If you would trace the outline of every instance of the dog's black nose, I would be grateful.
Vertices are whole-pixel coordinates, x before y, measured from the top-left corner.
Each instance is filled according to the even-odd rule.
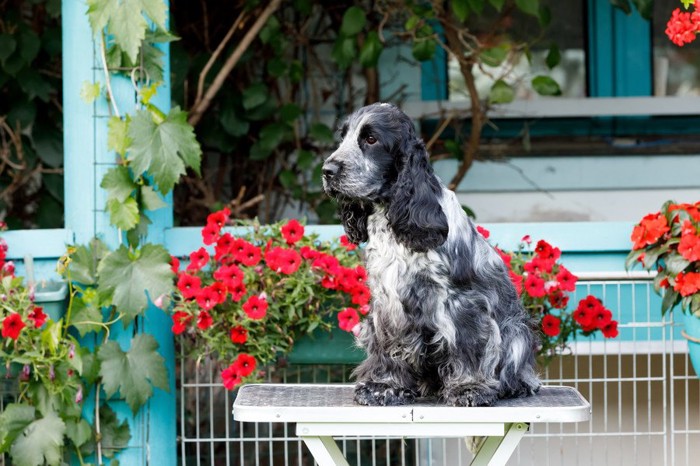
[[[323,176],[327,181],[333,178],[337,175],[341,168],[339,164],[335,162],[330,161],[326,161],[322,168],[322,172]]]

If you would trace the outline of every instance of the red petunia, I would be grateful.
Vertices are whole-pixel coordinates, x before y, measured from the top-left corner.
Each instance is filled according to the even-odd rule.
[[[631,235],[631,239],[633,243],[633,249],[637,250],[653,244],[657,242],[664,234],[670,230],[665,216],[659,213],[647,215],[643,218],[639,225],[635,226]]]
[[[191,299],[195,298],[200,291],[201,287],[201,278],[188,274],[184,273],[178,277],[177,287],[180,292],[185,299]]]
[[[523,243],[528,244],[528,245],[532,243],[532,240],[530,235],[524,235],[521,239],[521,243]]]
[[[559,265],[559,270],[556,276],[557,281],[561,290],[571,292],[575,291],[577,281],[578,277],[574,275],[567,269],[563,265]]]
[[[522,293],[523,289],[523,278],[522,276],[517,274],[511,270],[509,270],[509,275],[510,279],[514,286],[519,297]]]
[[[211,286],[207,286],[209,287],[202,288],[200,292],[197,294],[196,299],[197,304],[204,310],[210,310],[214,308],[218,303],[219,305],[220,296],[219,292]]]
[[[213,319],[211,315],[205,309],[199,312],[197,319],[197,327],[202,330],[206,330],[213,325]]]
[[[601,329],[602,332],[605,338],[614,338],[618,336],[619,335],[618,326],[618,322],[614,320],[611,320],[608,324]]]
[[[297,271],[302,261],[301,257],[296,250],[279,247],[274,247],[265,253],[265,261],[271,269],[279,273],[289,275]]]
[[[568,306],[569,296],[560,289],[557,289],[553,291],[548,295],[548,300],[551,306],[557,309],[564,309]]]
[[[180,264],[180,260],[176,257],[175,256],[171,256],[171,269],[176,276],[179,272]]]
[[[357,245],[349,241],[347,235],[342,235],[340,238],[340,244],[344,247],[349,251],[355,250],[357,247]]]
[[[544,287],[545,281],[541,278],[533,274],[528,274],[524,282],[524,287],[527,293],[531,296],[535,298],[540,298],[545,296],[545,289]]]
[[[208,252],[203,247],[198,250],[191,253],[190,256],[190,264],[188,264],[187,269],[189,271],[198,271],[208,264],[210,257]]]
[[[590,295],[580,301],[577,308],[573,314],[574,320],[581,326],[584,331],[593,331],[596,327],[594,320],[595,317],[600,308],[603,308],[602,302],[597,298],[591,295]]]
[[[227,368],[223,370],[221,374],[223,382],[224,387],[229,390],[233,390],[234,388],[242,383],[242,379],[238,372],[238,367],[237,369],[235,362]]]
[[[476,228],[477,231],[486,239],[488,239],[490,236],[490,231],[485,228],[481,226],[477,225]]]
[[[543,331],[547,336],[554,337],[560,334],[561,329],[560,328],[561,321],[558,317],[548,314],[543,317],[542,322],[542,327]]]
[[[215,251],[215,257],[214,255],[216,261],[223,261],[227,256],[231,254],[232,245],[235,241],[231,234],[227,233],[219,238],[216,242]]]
[[[240,353],[237,358],[233,365],[238,375],[242,377],[245,377],[251,374],[255,369],[256,365],[256,361],[254,357],[244,353]]]
[[[187,313],[183,311],[176,311],[172,317],[173,323],[172,330],[175,335],[180,335],[186,330],[187,326],[193,317]]]
[[[230,211],[227,207],[223,209],[213,213],[209,214],[207,218],[207,226],[213,226],[221,230],[226,224],[228,220],[230,215]]]
[[[247,290],[244,283],[242,282],[228,288],[228,291],[231,296],[231,299],[235,302],[239,302],[247,292]]]
[[[235,344],[243,344],[247,341],[248,335],[248,331],[244,327],[240,326],[233,327],[230,332],[230,337],[231,341]]]
[[[352,303],[360,306],[365,305],[369,303],[371,297],[369,287],[361,285],[353,289],[351,293],[352,299]]]
[[[215,243],[219,240],[220,236],[220,228],[214,224],[207,224],[201,231],[204,245],[211,245]]]
[[[547,260],[552,260],[556,261],[561,255],[561,249],[554,247],[544,240],[539,240],[535,248],[536,255],[542,259]]]
[[[302,239],[304,235],[304,228],[296,219],[292,219],[280,229],[282,236],[286,239],[287,244],[292,245]]]
[[[39,328],[44,324],[47,319],[47,315],[43,311],[43,307],[35,306],[29,313],[27,317],[29,320],[33,321],[35,328]]]
[[[240,268],[233,264],[229,265],[224,265],[215,270],[213,276],[215,279],[221,282],[230,288],[234,287],[239,284],[243,282],[244,278],[244,273],[240,269]]]
[[[354,327],[359,323],[359,316],[356,310],[349,307],[338,313],[337,317],[339,322],[339,327],[346,331],[351,332]]]
[[[260,248],[250,243],[246,243],[243,251],[237,256],[237,260],[243,264],[247,266],[252,267],[258,264],[261,259],[262,253]]]
[[[312,263],[312,267],[321,269],[328,274],[334,275],[338,272],[340,265],[339,260],[335,257],[331,255],[321,253]]]
[[[18,313],[11,313],[3,320],[2,333],[2,338],[10,338],[16,340],[21,332],[25,325],[21,317]]]
[[[242,307],[247,316],[252,319],[257,320],[264,318],[268,307],[268,303],[266,299],[261,297],[257,295],[253,295],[244,303]]]
[[[530,274],[535,274],[540,275],[544,273],[551,273],[555,262],[555,260],[545,259],[539,256],[534,256],[530,261],[524,264],[523,269]]]
[[[304,246],[300,248],[300,252],[303,258],[307,260],[314,260],[319,257],[320,253],[319,251],[308,246]]]
[[[599,305],[594,311],[591,321],[591,325],[599,329],[605,328],[612,320],[612,312],[604,307]]]

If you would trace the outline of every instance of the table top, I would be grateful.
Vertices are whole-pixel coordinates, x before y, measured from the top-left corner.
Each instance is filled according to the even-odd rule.
[[[249,384],[240,388],[233,406],[234,420],[248,422],[313,422],[360,423],[473,422],[578,422],[590,419],[590,404],[575,388],[562,386],[543,386],[537,394],[528,397],[498,400],[495,405],[488,407],[457,407],[441,404],[431,399],[419,399],[416,403],[402,406],[372,407],[357,405],[353,400],[354,385],[314,384]]]

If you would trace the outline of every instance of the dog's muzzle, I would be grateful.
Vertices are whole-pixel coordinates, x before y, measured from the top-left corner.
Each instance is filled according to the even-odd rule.
[[[322,175],[324,188],[327,193],[332,194],[335,190],[334,185],[338,178],[342,169],[342,165],[335,161],[329,159],[322,165]]]

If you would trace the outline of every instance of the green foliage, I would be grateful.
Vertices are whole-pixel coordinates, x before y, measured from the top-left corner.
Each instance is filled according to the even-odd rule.
[[[152,385],[168,391],[168,381],[163,358],[157,353],[158,345],[152,335],[142,334],[136,336],[132,341],[131,348],[126,352],[122,351],[118,343],[114,341],[107,342],[99,349],[98,356],[101,363],[100,375],[102,378],[106,395],[110,397],[119,392],[134,413],[152,396]]]
[[[489,104],[499,104],[512,102],[514,98],[515,92],[511,85],[502,80],[497,80],[492,86],[489,95]]]
[[[551,78],[547,76],[536,76],[532,81],[532,87],[538,94],[546,96],[556,96],[561,95],[561,90],[557,82]]]
[[[13,464],[20,466],[33,466],[41,464],[59,464],[62,458],[63,437],[65,432],[65,423],[55,413],[51,412],[44,417],[34,420],[24,428],[21,435],[18,435],[12,445],[10,452],[13,458]]]

